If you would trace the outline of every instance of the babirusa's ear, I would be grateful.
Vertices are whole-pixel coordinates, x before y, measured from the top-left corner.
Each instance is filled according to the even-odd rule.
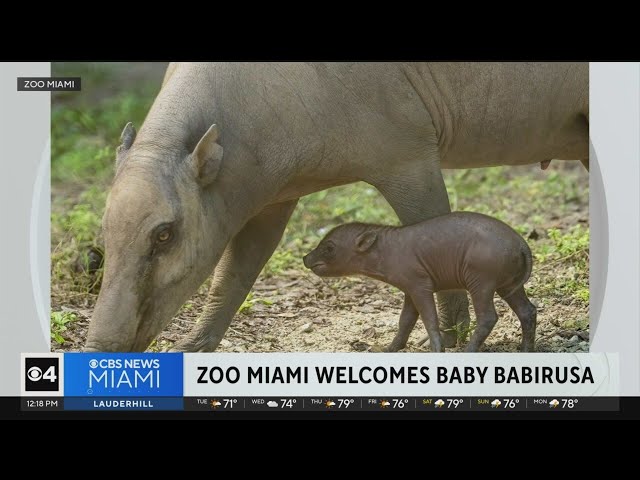
[[[360,234],[356,240],[356,250],[359,252],[364,252],[370,249],[374,244],[377,239],[377,233],[372,231],[371,231]]]
[[[218,173],[221,163],[223,155],[223,148],[217,143],[218,135],[217,127],[214,123],[208,130],[200,140],[191,155],[191,161],[199,183],[203,186],[208,185],[214,181]]]
[[[133,143],[136,137],[136,130],[132,123],[133,122],[128,122],[124,128],[121,134],[120,141],[121,139],[121,146],[125,149],[129,149]]]
[[[136,136],[136,130],[132,123],[128,122],[124,128],[122,132],[120,137],[121,145],[117,147],[116,152],[116,171],[120,166],[124,157],[124,153],[129,150],[135,140]]]

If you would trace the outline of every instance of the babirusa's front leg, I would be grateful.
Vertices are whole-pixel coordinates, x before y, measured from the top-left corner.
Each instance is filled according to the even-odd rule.
[[[405,294],[403,307],[399,321],[399,328],[398,332],[390,344],[384,350],[388,352],[397,352],[405,347],[419,316],[419,313],[412,301],[410,295]]]
[[[295,207],[297,200],[267,207],[258,215],[249,221],[228,245],[222,258],[216,268],[205,308],[196,324],[187,337],[174,346],[175,351],[193,352],[197,351],[206,352],[215,350],[224,336],[235,314],[245,300],[257,277],[279,243],[287,223]]]
[[[413,295],[412,298],[414,303],[417,307],[423,322],[429,335],[431,351],[439,353],[444,352],[444,348],[440,332],[437,311],[433,297],[433,294],[429,292],[425,293],[422,292],[417,295]]]

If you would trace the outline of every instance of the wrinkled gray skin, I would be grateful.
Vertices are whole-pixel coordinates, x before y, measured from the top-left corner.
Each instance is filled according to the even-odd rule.
[[[474,307],[477,325],[465,351],[476,352],[488,337],[498,319],[493,299],[496,292],[508,303],[520,320],[523,329],[522,352],[534,351],[536,310],[529,300],[523,287],[530,276],[532,267],[531,251],[523,238],[509,226],[494,218],[471,212],[456,212],[404,227],[389,227],[358,223],[342,225],[330,231],[314,250],[304,257],[305,266],[321,277],[337,277],[349,275],[365,275],[395,286],[405,293],[405,301],[400,317],[398,333],[386,350],[394,352],[405,347],[411,332],[420,316],[429,334],[432,352],[444,352],[433,294],[437,292],[463,289],[469,291]]]
[[[396,63],[276,63],[170,64],[162,87],[137,137],[132,126],[125,128],[117,158],[117,172],[103,219],[106,259],[103,283],[86,342],[86,351],[143,351],[213,271],[214,275],[207,306],[190,334],[174,347],[181,351],[212,351],[218,346],[234,315],[278,243],[299,197],[331,187],[358,181],[368,182],[381,192],[404,224],[412,224],[451,211],[440,169],[531,164],[553,159],[588,159],[588,64]],[[470,322],[465,294],[438,294],[446,347],[457,342],[453,327]]]

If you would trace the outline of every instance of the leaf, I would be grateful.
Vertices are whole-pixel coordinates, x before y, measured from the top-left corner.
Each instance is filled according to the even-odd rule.
[[[373,338],[375,337],[377,333],[374,327],[370,327],[366,329],[365,329],[363,333],[363,337],[366,338]]]

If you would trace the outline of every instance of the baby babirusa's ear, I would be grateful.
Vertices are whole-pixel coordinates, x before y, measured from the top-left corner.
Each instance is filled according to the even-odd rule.
[[[366,232],[359,235],[356,239],[356,250],[359,252],[364,252],[370,249],[374,244],[377,238],[377,233],[370,231],[371,232]]]

